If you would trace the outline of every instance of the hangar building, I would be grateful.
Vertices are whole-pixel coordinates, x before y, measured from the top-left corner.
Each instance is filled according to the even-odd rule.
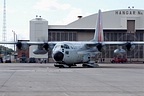
[[[75,21],[67,25],[48,25],[48,21],[40,17],[36,17],[36,18],[30,21],[30,41],[76,41],[84,41],[91,40],[93,37],[95,30],[96,21],[97,17],[97,13],[85,17],[77,16],[79,17],[78,20]],[[144,10],[134,9],[120,9],[118,10],[114,10],[102,12],[102,18],[104,34],[104,40],[107,41],[143,41],[144,39]],[[127,58],[130,58],[142,60],[144,57],[144,46],[142,45],[136,45],[134,50],[130,52],[127,52]],[[103,58],[110,58],[114,57],[114,53],[112,52],[119,46],[110,45],[108,46],[106,46],[106,50],[102,55]],[[32,53],[32,50],[36,48],[37,47],[30,47],[29,57],[44,58],[51,58],[51,55],[49,54],[43,55],[37,55],[37,56]]]

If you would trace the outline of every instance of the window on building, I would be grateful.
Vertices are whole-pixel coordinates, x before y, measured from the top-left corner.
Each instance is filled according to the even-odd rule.
[[[52,40],[53,41],[56,39],[55,36],[56,38],[55,33],[52,33],[52,38],[51,36]]]
[[[60,33],[58,31],[57,36],[57,40],[55,41],[60,41],[61,40],[60,37]]]
[[[68,32],[64,33],[65,35],[65,41],[68,41]]]
[[[69,33],[69,41],[70,41],[74,40],[72,38],[72,33]]]
[[[66,41],[65,38],[65,33],[61,33],[61,41]]]
[[[48,35],[48,41],[52,41],[51,38],[51,32],[49,32]]]
[[[76,41],[77,39],[77,34],[75,33],[73,33],[73,41]]]
[[[140,41],[143,41],[143,33],[140,33]]]

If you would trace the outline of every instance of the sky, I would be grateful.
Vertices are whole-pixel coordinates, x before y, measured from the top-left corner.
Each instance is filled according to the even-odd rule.
[[[19,40],[29,40],[29,21],[33,19],[38,15],[47,20],[49,25],[65,25],[70,23],[76,20],[78,15],[82,15],[84,17],[93,14],[97,13],[100,8],[102,12],[103,11],[107,11],[121,9],[127,9],[130,5],[130,7],[134,6],[135,9],[143,9],[144,11],[144,0],[6,0],[6,41],[14,41],[14,36],[12,30],[16,33]],[[3,5],[4,0],[0,0],[0,41],[2,41],[3,19],[3,9],[4,3]]]

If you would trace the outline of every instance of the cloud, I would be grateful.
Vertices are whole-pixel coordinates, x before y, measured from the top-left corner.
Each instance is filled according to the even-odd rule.
[[[3,11],[2,7],[1,9],[0,7],[0,13],[4,12]]]
[[[74,21],[78,19],[78,18],[76,17],[81,15],[82,17],[82,10],[79,8],[71,8],[67,16],[64,17],[61,21],[57,21],[56,24],[65,25]]]
[[[71,7],[70,4],[64,4],[58,3],[58,0],[40,0],[40,1],[36,3],[37,4],[33,6],[34,9],[43,10],[43,11],[50,10],[65,10],[70,8]]]
[[[78,15],[82,15],[82,10],[80,8],[76,8],[67,3],[62,3],[62,5],[59,1],[58,3],[59,0],[40,0],[32,7],[35,9],[37,9],[43,11],[52,10],[56,10],[57,11],[61,10],[64,11],[60,13],[64,14],[62,13],[64,12],[69,13],[61,19],[60,18],[58,22],[57,20],[54,24],[58,25],[56,24],[65,25],[78,19],[77,17]]]
[[[7,10],[7,13],[12,14],[13,14],[17,13],[17,9],[11,8],[7,8],[6,12]]]

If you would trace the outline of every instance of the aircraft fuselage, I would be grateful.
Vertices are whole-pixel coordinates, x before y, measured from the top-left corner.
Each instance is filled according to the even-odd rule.
[[[69,43],[63,42],[65,43],[60,43],[56,44],[54,48],[53,47],[52,56],[53,58],[56,63],[63,64],[75,64],[82,63],[86,63],[90,61],[90,58],[92,54],[96,55],[100,53],[101,52],[93,53],[97,51],[97,48],[95,47],[90,48],[86,48],[85,43],[86,42],[73,42]]]

